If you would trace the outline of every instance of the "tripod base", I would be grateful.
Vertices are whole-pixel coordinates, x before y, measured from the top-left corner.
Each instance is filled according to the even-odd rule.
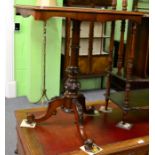
[[[57,108],[60,107],[64,109],[64,108],[66,105],[66,103],[70,103],[70,105],[74,113],[76,125],[81,139],[82,139],[83,143],[88,139],[84,128],[84,119],[83,117],[84,113],[88,114],[88,113],[92,114],[93,110],[89,109],[88,111],[86,108],[85,103],[85,99],[83,95],[82,94],[78,94],[76,98],[68,98],[64,96],[62,97],[56,97],[52,99],[48,102],[48,105],[46,113],[42,116],[38,118],[35,117],[34,114],[28,114],[27,117],[27,122],[30,123],[34,122],[39,123],[44,121],[51,117],[52,115],[56,115],[57,111]]]

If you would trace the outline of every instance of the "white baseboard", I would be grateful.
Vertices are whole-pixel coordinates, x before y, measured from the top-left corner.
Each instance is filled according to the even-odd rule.
[[[16,97],[16,81],[11,81],[7,83],[6,84],[5,97],[9,98],[13,98]]]

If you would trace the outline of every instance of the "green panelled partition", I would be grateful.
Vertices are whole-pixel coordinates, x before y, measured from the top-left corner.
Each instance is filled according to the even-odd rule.
[[[43,21],[35,21],[32,16],[27,18],[23,18],[22,16],[15,16],[15,22],[20,24],[20,30],[15,32],[15,79],[17,83],[17,96],[27,96],[30,102],[34,102],[38,100],[41,96],[43,83]],[[47,94],[49,98],[59,94],[60,90],[60,66],[61,58],[60,60],[61,50],[61,19],[55,18],[47,20],[47,35],[46,58],[46,82]],[[16,0],[15,4],[30,5],[35,5],[36,1],[34,0]],[[57,4],[62,7],[62,0],[57,0]]]

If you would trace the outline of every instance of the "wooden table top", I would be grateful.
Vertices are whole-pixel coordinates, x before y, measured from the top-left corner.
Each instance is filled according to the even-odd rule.
[[[74,114],[68,114],[64,113],[61,109],[58,109],[57,115],[53,116],[48,120],[42,123],[37,125],[34,129],[28,128],[20,128],[20,124],[22,119],[26,118],[26,113],[33,113],[36,115],[40,115],[44,113],[46,109],[44,108],[35,108],[31,109],[16,110],[15,114],[17,122],[17,134],[21,141],[27,151],[32,151],[31,155],[44,155],[69,154],[69,152],[73,152],[80,155],[85,154],[78,148],[83,145],[81,140],[78,134],[76,126],[74,122]],[[111,149],[110,145],[117,149],[124,147],[119,143],[123,142],[127,147],[131,147],[139,145],[148,145],[149,124],[148,121],[148,111],[142,111],[140,112],[136,111],[130,113],[128,118],[129,122],[133,123],[135,125],[129,130],[124,130],[116,127],[116,125],[122,118],[122,113],[120,109],[114,107],[112,113],[104,113],[98,116],[85,116],[85,126],[86,132],[89,137],[94,139],[96,144],[104,148],[105,153],[112,150]],[[136,142],[140,139],[144,139],[144,144],[139,144]]]
[[[30,15],[34,16],[35,20],[47,20],[52,17],[67,17],[78,20],[87,21],[98,21],[103,22],[115,20],[120,20],[127,19],[132,20],[138,23],[140,23],[143,17],[149,15],[145,12],[137,12],[129,11],[111,10],[107,10],[95,8],[90,8],[72,7],[44,7],[40,6],[22,5],[15,5],[17,15],[18,14],[20,14],[25,17],[30,16]]]

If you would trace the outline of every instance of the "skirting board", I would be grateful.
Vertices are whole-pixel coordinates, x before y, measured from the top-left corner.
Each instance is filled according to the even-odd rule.
[[[16,97],[16,81],[11,81],[7,83],[6,84],[5,96],[8,98],[12,98]]]

